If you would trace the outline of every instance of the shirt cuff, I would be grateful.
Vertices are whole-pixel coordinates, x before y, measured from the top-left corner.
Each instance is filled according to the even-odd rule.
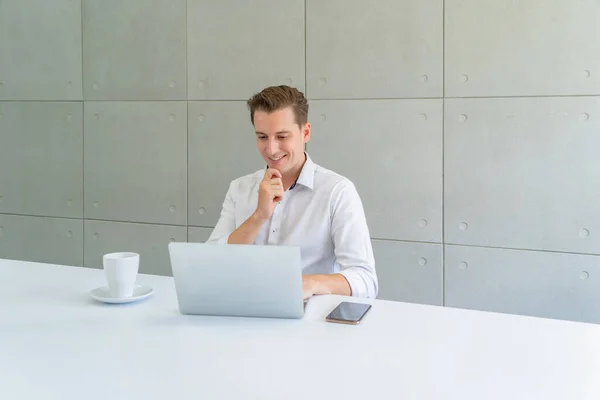
[[[366,275],[368,275],[365,271],[359,268],[349,268],[338,272],[340,274],[344,276],[350,285],[352,297],[375,298],[376,294],[375,283],[370,281]]]
[[[231,235],[227,235],[225,236],[220,238],[218,241],[219,244],[227,244],[228,242],[229,236]]]

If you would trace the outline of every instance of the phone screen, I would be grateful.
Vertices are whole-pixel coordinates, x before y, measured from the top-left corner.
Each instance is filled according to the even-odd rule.
[[[371,307],[371,305],[367,304],[348,302],[342,302],[326,317],[329,319],[339,320],[343,321],[358,322],[366,313]]]

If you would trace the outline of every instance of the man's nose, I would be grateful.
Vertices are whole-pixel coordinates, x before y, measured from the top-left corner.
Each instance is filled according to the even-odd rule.
[[[276,140],[272,138],[269,138],[268,140],[267,147],[267,151],[269,155],[274,155],[277,153],[278,149],[278,144]]]

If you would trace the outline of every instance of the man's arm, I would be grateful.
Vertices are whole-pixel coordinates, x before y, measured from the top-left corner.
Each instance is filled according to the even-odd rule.
[[[235,182],[232,182],[224,200],[220,217],[215,227],[206,243],[233,244],[252,244],[255,240],[265,220],[260,218],[255,211],[249,218],[236,229],[235,218],[235,203],[233,199],[234,193],[236,191]]]
[[[304,293],[305,298],[315,294],[332,294],[349,295],[357,297],[376,298],[378,291],[378,283],[369,230],[367,224],[362,202],[353,184],[349,181],[345,181],[337,186],[332,197],[332,214],[331,233],[334,244],[334,249],[337,262],[340,266],[340,273],[325,275],[304,275],[303,280]]]
[[[229,235],[227,243],[230,244],[253,244],[265,220],[260,218],[255,211],[242,225],[241,225],[234,231]]]
[[[220,218],[211,236],[207,242],[212,242],[232,244],[253,244],[262,226],[271,216],[276,205],[283,197],[284,193],[281,174],[278,170],[272,169],[267,169],[259,187],[258,204],[255,212],[236,229],[235,226],[235,203],[233,199],[233,195],[236,190],[235,185],[235,181],[231,183],[224,201]]]
[[[303,287],[304,299],[311,297],[313,295],[336,294],[340,295],[351,296],[352,292],[351,288],[346,278],[342,274],[311,274],[303,276]]]
[[[219,219],[206,243],[214,243],[225,244],[227,243],[231,232],[235,230],[235,205],[233,198],[234,194],[237,190],[236,181],[232,181],[230,184],[222,205],[222,210]]]

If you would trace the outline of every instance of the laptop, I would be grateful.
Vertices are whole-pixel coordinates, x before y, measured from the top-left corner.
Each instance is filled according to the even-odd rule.
[[[286,318],[302,318],[304,314],[301,256],[300,247],[267,245],[248,245],[177,242],[170,242],[168,247],[180,314],[251,317]]]

